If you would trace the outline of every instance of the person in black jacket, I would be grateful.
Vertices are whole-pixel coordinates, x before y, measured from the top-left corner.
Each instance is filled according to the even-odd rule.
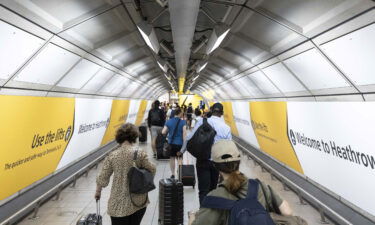
[[[154,157],[156,157],[156,138],[159,132],[161,132],[164,126],[166,118],[164,111],[159,108],[160,104],[161,103],[157,100],[153,103],[153,107],[152,108],[149,112],[147,122],[148,120],[148,126],[150,130],[151,136],[151,143],[152,149],[154,153]]]

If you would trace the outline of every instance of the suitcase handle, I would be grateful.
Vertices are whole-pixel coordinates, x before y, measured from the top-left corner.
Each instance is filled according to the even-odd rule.
[[[100,215],[100,200],[96,200],[96,206],[98,218]]]

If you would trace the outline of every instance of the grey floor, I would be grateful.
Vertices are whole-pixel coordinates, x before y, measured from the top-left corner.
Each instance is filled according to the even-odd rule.
[[[74,225],[81,216],[90,213],[96,212],[94,196],[95,188],[95,179],[99,169],[92,169],[89,173],[87,177],[81,177],[74,188],[70,187],[66,188],[61,194],[60,199],[56,201],[51,200],[43,205],[40,209],[37,218],[31,218],[31,215],[18,224],[25,225],[37,224],[40,225]],[[251,178],[257,178],[273,186],[276,191],[281,195],[283,199],[287,200],[293,209],[295,215],[298,215],[307,220],[309,225],[320,224],[320,218],[319,214],[315,209],[308,205],[303,205],[299,204],[299,200],[296,194],[290,191],[284,191],[282,185],[279,181],[271,179],[270,174],[262,172],[261,168],[245,157],[243,157],[241,164],[241,171]],[[150,204],[142,221],[142,225],[158,225],[158,188],[149,194]],[[197,190],[190,187],[185,187],[184,192],[185,220],[184,224],[187,224],[187,212],[199,209]],[[157,166],[157,171],[155,179],[155,183],[164,178],[169,177],[171,173],[169,167],[168,161],[158,161],[151,159]],[[107,200],[109,196],[110,188],[105,188],[102,193],[101,206],[101,213],[103,216],[103,225],[110,225],[110,217],[106,214]],[[146,144],[140,144],[141,147],[146,148],[151,157],[151,147],[149,142]],[[188,160],[192,163],[194,158],[186,154],[184,161]]]

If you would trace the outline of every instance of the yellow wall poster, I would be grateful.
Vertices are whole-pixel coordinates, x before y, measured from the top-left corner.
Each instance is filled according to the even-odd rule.
[[[222,102],[222,103],[224,110],[224,114],[223,116],[225,121],[228,126],[230,126],[232,134],[239,136],[238,130],[234,119],[232,104],[231,102]]]
[[[261,149],[270,155],[274,157],[300,173],[304,173],[295,152],[290,143],[287,134],[287,106],[286,102],[250,102],[250,108],[251,124]]]
[[[146,100],[142,100],[140,104],[136,119],[135,124],[137,126],[139,126],[143,121],[144,115],[147,107],[148,101]]]
[[[0,145],[0,180],[2,185],[0,189],[0,200],[4,199],[48,175],[54,172],[72,136],[74,127],[74,116],[75,98],[69,98],[37,97],[23,96],[0,96],[0,104],[3,108],[0,111],[0,134],[1,138]]]
[[[128,115],[130,103],[130,100],[113,100],[112,103],[112,107],[111,111],[110,122],[107,128],[101,144],[102,145],[104,145],[108,143],[113,140],[114,140],[116,132],[119,127],[126,122]]]

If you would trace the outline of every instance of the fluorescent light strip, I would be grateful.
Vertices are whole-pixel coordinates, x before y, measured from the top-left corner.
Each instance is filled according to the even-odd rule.
[[[142,29],[137,26],[137,27],[146,43],[155,53],[156,51],[153,46],[150,40],[148,35],[143,32]]]
[[[219,47],[219,46],[222,42],[228,33],[229,33],[230,29],[228,29],[228,30],[224,32],[221,36],[218,37],[212,48],[209,52],[209,54],[215,50],[215,49]]]

